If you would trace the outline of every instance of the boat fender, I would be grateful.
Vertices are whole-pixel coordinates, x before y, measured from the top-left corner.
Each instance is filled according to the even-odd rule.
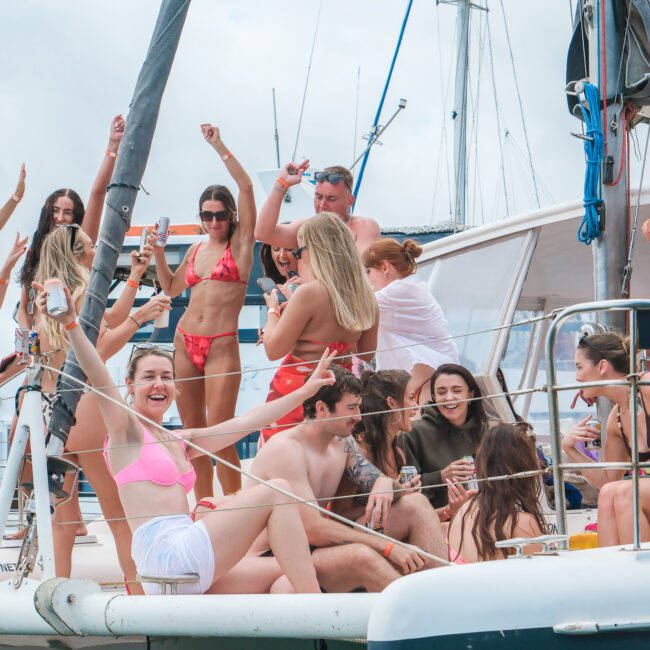
[[[34,596],[34,602],[36,610],[47,623],[61,635],[70,635],[85,636],[84,632],[76,622],[79,618],[78,610],[80,600],[89,595],[101,592],[101,588],[96,582],[86,579],[72,579],[57,577],[45,581],[38,587]]]

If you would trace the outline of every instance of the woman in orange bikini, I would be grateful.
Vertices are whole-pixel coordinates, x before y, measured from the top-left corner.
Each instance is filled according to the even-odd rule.
[[[228,150],[221,139],[219,129],[209,123],[200,126],[204,137],[220,155],[239,190],[237,205],[229,189],[220,185],[209,186],[199,198],[199,215],[208,239],[191,247],[174,273],[170,270],[163,247],[154,246],[154,253],[159,281],[164,292],[173,298],[189,287],[191,291],[189,304],[178,325],[174,343],[177,378],[181,380],[177,405],[185,428],[201,428],[217,424],[234,416],[240,381],[241,367],[237,334],[239,314],[244,303],[248,278],[253,263],[254,233],[256,214],[252,181],[240,163]],[[195,493],[197,499],[213,495],[213,473],[211,461],[206,456],[192,460],[197,473]],[[240,474],[219,465],[216,471],[225,495],[233,493],[241,488]],[[235,447],[231,446],[219,453],[220,457],[238,466],[239,461]]]
[[[280,311],[277,294],[265,295],[268,311],[264,337],[264,348],[270,360],[284,358],[271,383],[267,402],[288,394],[301,387],[314,367],[314,362],[318,360],[326,348],[337,352],[341,364],[351,370],[351,353],[362,355],[365,361],[372,361],[376,347],[378,316],[376,301],[350,232],[338,215],[327,211],[306,220],[298,232],[299,247],[292,252],[298,260],[298,273],[305,283],[298,287],[284,309]],[[303,417],[302,407],[298,407],[261,433],[262,444],[276,433],[302,421]]]

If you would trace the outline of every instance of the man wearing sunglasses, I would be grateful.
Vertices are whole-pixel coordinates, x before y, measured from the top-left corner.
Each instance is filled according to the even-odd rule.
[[[348,227],[352,234],[360,254],[380,237],[380,227],[373,219],[349,215],[355,197],[352,192],[353,180],[349,170],[340,166],[332,166],[315,173],[316,185],[314,199],[314,208],[316,213],[331,212],[338,214]],[[281,207],[286,193],[292,186],[300,183],[304,172],[308,169],[309,161],[305,160],[299,165],[289,163],[282,168],[271,192],[267,198],[259,213],[255,230],[255,238],[272,246],[292,249],[298,246],[297,233],[304,220],[298,220],[288,224],[278,224]]]

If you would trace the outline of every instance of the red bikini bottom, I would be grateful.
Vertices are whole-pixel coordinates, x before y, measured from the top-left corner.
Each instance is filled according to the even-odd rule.
[[[190,360],[195,367],[203,374],[205,370],[205,365],[210,349],[212,341],[217,338],[233,336],[237,337],[238,331],[226,332],[208,336],[191,334],[184,331],[181,327],[177,326],[178,331],[183,335],[186,349]]]

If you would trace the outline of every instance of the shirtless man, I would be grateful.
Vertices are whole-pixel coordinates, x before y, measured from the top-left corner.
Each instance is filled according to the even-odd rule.
[[[426,497],[419,493],[409,494],[400,498],[392,492],[396,482],[382,474],[362,456],[351,434],[354,427],[360,420],[361,386],[359,380],[346,370],[333,365],[336,384],[322,388],[304,404],[305,421],[292,429],[276,434],[259,451],[252,465],[251,473],[263,479],[284,478],[289,482],[293,493],[307,500],[317,499],[323,507],[326,499],[336,494],[339,483],[344,473],[365,493],[371,492],[365,517],[378,521],[378,512],[386,534],[419,547],[440,557],[447,558],[447,548],[438,518]],[[384,540],[325,517],[306,505],[301,505],[301,514],[310,545],[318,547],[312,554],[320,585],[328,592],[346,592],[362,586],[368,591],[380,591],[401,575],[437,565],[413,550],[390,544]]]
[[[381,236],[379,226],[373,219],[349,215],[349,211],[355,201],[352,191],[353,178],[349,170],[340,166],[331,166],[315,174],[316,184],[314,199],[314,208],[316,213],[329,211],[338,214],[350,230],[356,243],[360,254]],[[299,184],[305,171],[309,165],[309,161],[305,160],[299,165],[289,163],[282,168],[271,192],[267,198],[259,213],[255,229],[255,238],[272,246],[291,249],[298,247],[297,233],[304,220],[298,220],[288,224],[277,224],[284,197],[290,186]]]

